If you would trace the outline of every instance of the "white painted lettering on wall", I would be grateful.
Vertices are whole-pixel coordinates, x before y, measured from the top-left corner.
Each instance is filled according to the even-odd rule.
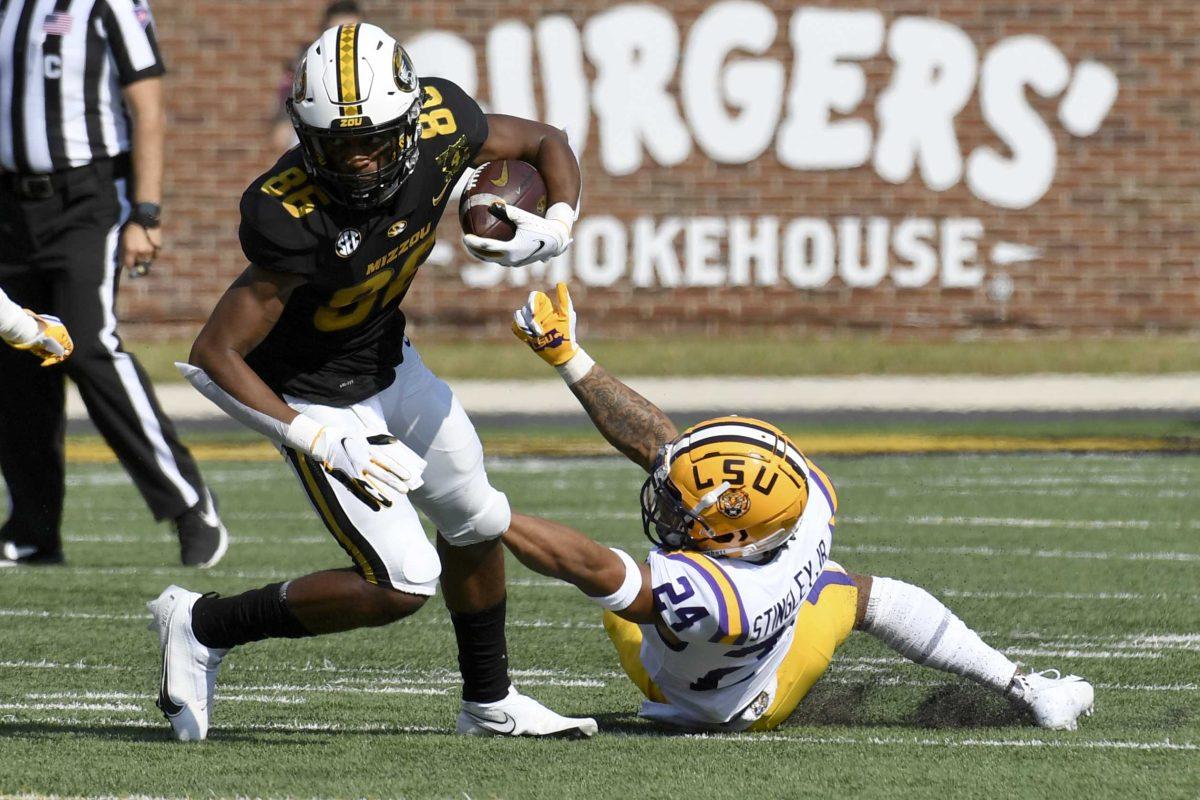
[[[652,3],[621,3],[578,24],[565,15],[546,16],[532,26],[517,20],[497,20],[484,42],[485,87],[478,87],[476,49],[462,37],[436,30],[420,34],[408,43],[420,73],[444,75],[486,100],[487,110],[537,117],[565,129],[580,152],[594,126],[600,167],[611,176],[630,176],[646,165],[675,166],[697,153],[718,164],[746,164],[771,154],[802,183],[804,171],[869,167],[885,182],[898,185],[917,178],[933,193],[964,184],[974,197],[999,209],[1026,209],[1038,203],[1052,187],[1058,165],[1055,123],[1077,138],[1094,135],[1113,106],[1119,89],[1113,70],[1093,60],[1072,64],[1047,37],[1027,34],[1005,37],[983,48],[958,26],[932,17],[902,16],[889,20],[876,10],[798,7],[784,20],[757,0],[724,0],[708,6],[685,30],[670,12]],[[812,288],[837,278],[854,287],[871,287],[887,279],[905,289],[937,283],[949,287],[981,286],[985,266],[975,248],[984,231],[979,219],[777,219],[765,216],[637,219],[630,223],[602,216],[607,209],[587,207],[573,249],[575,278],[598,286],[626,280],[637,286],[791,285]],[[954,122],[973,99],[995,140],[964,151]],[[876,87],[874,115],[862,107],[869,88],[862,61],[876,57],[892,62],[886,84]],[[486,265],[463,267],[464,281],[480,286],[506,279]],[[1055,102],[1058,119],[1045,121],[1029,101],[1029,94]]]

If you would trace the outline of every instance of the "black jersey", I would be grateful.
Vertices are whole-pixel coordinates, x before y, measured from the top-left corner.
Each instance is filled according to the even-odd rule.
[[[268,270],[303,275],[308,281],[293,291],[278,323],[245,360],[274,391],[327,405],[348,406],[387,388],[394,379],[394,367],[401,362],[405,319],[399,307],[411,283],[435,243],[436,229],[454,184],[481,149],[488,135],[486,115],[457,85],[439,78],[423,78],[422,132],[415,169],[392,199],[371,210],[351,209],[332,202],[306,172],[299,147],[289,151],[269,171],[254,181],[242,196],[239,234],[244,254],[253,264]]]

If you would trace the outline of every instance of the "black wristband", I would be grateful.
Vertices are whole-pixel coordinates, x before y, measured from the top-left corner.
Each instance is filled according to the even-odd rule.
[[[154,229],[160,227],[161,223],[161,208],[159,204],[144,202],[135,204],[128,221],[147,229]]]

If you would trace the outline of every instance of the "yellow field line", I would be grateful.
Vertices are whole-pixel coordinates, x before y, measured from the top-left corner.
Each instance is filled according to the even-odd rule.
[[[1151,451],[1200,453],[1200,440],[1181,437],[1177,438],[1122,436],[1071,437],[904,434],[847,433],[803,435],[796,441],[808,455],[849,455],[879,453],[949,453],[972,452],[997,453],[1028,451],[1043,452],[1126,452]],[[580,441],[576,442],[534,437],[503,437],[484,441],[485,451],[492,455],[514,456],[527,455],[533,456],[608,455],[615,453],[605,442]],[[277,449],[265,442],[204,442],[191,445],[192,452],[199,460],[222,461],[269,462],[281,459]],[[115,463],[115,456],[105,443],[92,439],[82,440],[74,439],[67,442],[67,459],[72,463]]]

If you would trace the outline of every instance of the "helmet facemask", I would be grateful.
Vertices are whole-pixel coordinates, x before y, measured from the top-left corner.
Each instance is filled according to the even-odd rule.
[[[414,170],[418,157],[420,103],[414,103],[406,114],[398,119],[384,125],[328,130],[307,126],[295,111],[293,101],[289,99],[287,106],[300,142],[307,168],[324,190],[337,202],[355,209],[365,209],[375,207],[391,199]],[[374,169],[355,169],[354,161],[369,161],[375,165]]]
[[[689,532],[698,525],[711,535],[711,530],[703,520],[684,506],[677,489],[670,483],[666,468],[658,463],[641,488],[641,511],[644,533],[654,544],[669,550],[684,549],[692,538]]]

